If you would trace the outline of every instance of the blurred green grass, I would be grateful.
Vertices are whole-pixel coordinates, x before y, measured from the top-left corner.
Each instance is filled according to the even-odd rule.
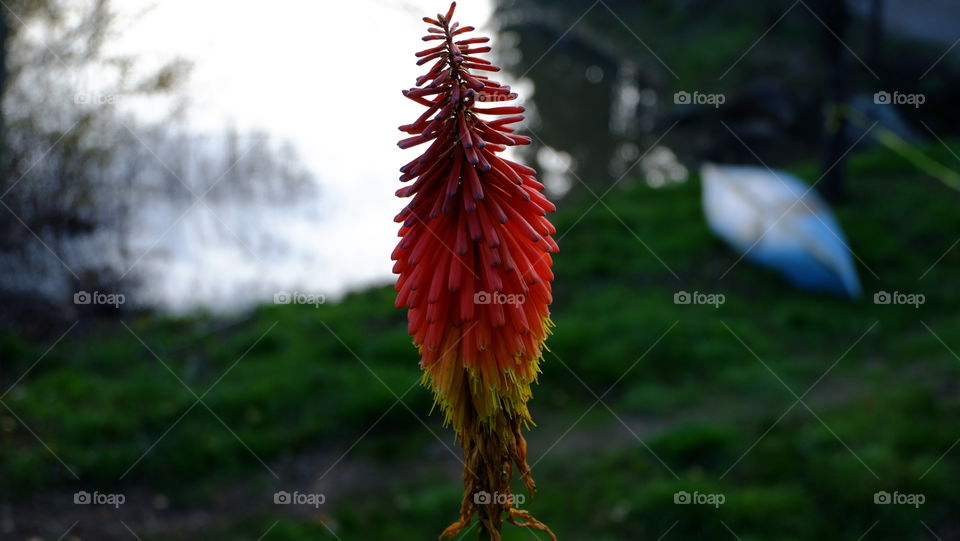
[[[530,439],[541,493],[526,505],[564,539],[656,539],[669,529],[671,538],[793,539],[856,539],[874,525],[888,538],[924,538],[924,524],[948,536],[960,494],[955,482],[960,468],[950,455],[938,462],[958,437],[960,361],[939,341],[960,352],[958,249],[945,254],[960,230],[960,197],[888,152],[873,150],[856,155],[850,163],[852,204],[836,209],[860,263],[865,296],[855,303],[791,290],[778,276],[743,262],[719,280],[738,258],[708,232],[700,211],[699,181],[655,191],[637,183],[614,192],[584,215],[594,201],[569,202],[555,216],[562,251],[556,258],[555,332],[532,406],[541,424]],[[335,306],[261,306],[246,317],[224,321],[201,315],[184,318],[141,316],[81,338],[69,337],[46,355],[2,401],[50,446],[49,451],[6,409],[0,409],[0,485],[4,492],[26,495],[79,486],[50,453],[62,458],[88,486],[146,486],[197,500],[220,483],[264,474],[255,455],[270,463],[312,448],[343,450],[401,397],[412,411],[426,418],[432,399],[418,384],[417,356],[405,331],[405,314],[393,308],[392,287],[353,293]],[[386,491],[342,495],[326,509],[327,524],[343,539],[420,539],[437,533],[456,516],[460,486],[446,478],[400,469]],[[421,456],[434,437],[401,405],[353,452],[386,464],[434,460]],[[203,537],[210,539],[254,540],[274,524],[269,539],[333,539],[327,527],[312,519],[278,514],[267,506]],[[7,375],[24,373],[50,345],[0,336],[0,353]],[[874,291],[923,292],[927,302],[919,308],[873,304]],[[727,302],[718,308],[673,304],[678,290],[724,293]],[[923,507],[873,505],[878,490],[924,493]],[[725,494],[723,507],[673,504],[677,491]],[[609,392],[598,406],[555,449],[543,455],[600,395]],[[924,151],[945,164],[954,159],[946,148],[932,145]],[[432,414],[427,425],[452,444],[452,437]],[[802,166],[795,171],[810,180],[817,177],[815,166]],[[527,539],[532,533],[510,530],[505,540]],[[816,382],[804,405],[794,401]],[[198,405],[181,380],[209,406]]]

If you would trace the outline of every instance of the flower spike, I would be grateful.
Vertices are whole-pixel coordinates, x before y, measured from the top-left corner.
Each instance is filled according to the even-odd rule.
[[[545,197],[535,170],[499,156],[507,147],[528,144],[530,139],[514,134],[510,125],[523,120],[524,107],[506,104],[518,95],[487,76],[500,70],[480,55],[490,51],[489,38],[464,36],[475,29],[453,22],[455,1],[446,13],[422,19],[430,26],[423,39],[430,47],[415,54],[418,64],[428,69],[404,95],[427,109],[418,119],[399,128],[408,135],[397,144],[405,149],[428,144],[421,156],[400,168],[402,182],[408,183],[396,195],[412,199],[397,216],[401,239],[393,253],[398,308],[407,308],[409,333],[420,353],[424,385],[430,388],[447,424],[452,426],[464,455],[464,492],[459,519],[442,532],[441,538],[455,537],[477,517],[488,538],[500,541],[503,522],[543,531],[556,540],[550,529],[526,511],[517,508],[509,487],[515,470],[532,496],[536,488],[526,457],[527,449],[522,430],[534,424],[527,406],[540,368],[545,340],[553,325],[548,311],[552,298],[552,253],[558,252],[554,228],[545,216],[556,209]]]

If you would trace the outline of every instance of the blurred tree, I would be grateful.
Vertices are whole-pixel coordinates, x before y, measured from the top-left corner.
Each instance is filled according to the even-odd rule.
[[[837,202],[846,198],[844,185],[845,167],[843,158],[847,151],[848,136],[847,132],[848,122],[846,117],[843,113],[849,101],[851,86],[850,61],[845,42],[847,38],[852,16],[845,0],[819,0],[813,4],[822,24],[823,51],[826,74],[825,89],[826,93],[825,108],[825,116],[821,162],[823,170],[823,178],[820,183],[820,190],[829,201]]]
[[[6,171],[5,160],[6,156],[5,131],[5,117],[2,106],[3,98],[6,89],[7,71],[7,42],[9,31],[7,9],[0,9],[0,178],[6,178]]]
[[[885,10],[885,0],[872,0],[871,9],[869,16],[867,42],[867,60],[871,66],[875,66],[878,70],[882,71],[883,61],[883,48],[885,36],[885,26],[884,22]]]
[[[114,20],[109,1],[80,2],[68,0],[17,0],[4,4],[2,63],[2,158],[3,172],[0,187],[0,256],[10,271],[3,274],[3,290],[29,290],[39,283],[63,283],[62,276],[81,279],[74,267],[79,255],[70,253],[68,243],[71,238],[109,228],[117,229],[126,213],[117,191],[124,189],[121,159],[130,158],[137,145],[122,129],[121,114],[116,105],[124,96],[155,95],[172,91],[187,71],[187,63],[175,60],[150,73],[134,75],[133,59],[106,56],[103,47]]]
[[[133,250],[131,244],[145,214],[164,220],[163,212],[182,213],[210,189],[209,199],[246,196],[247,200],[276,202],[315,184],[290,150],[265,144],[268,137],[254,134],[257,144],[239,146],[238,135],[203,139],[179,128],[176,115],[183,111],[183,83],[191,65],[179,58],[149,68],[135,58],[108,53],[105,46],[115,34],[116,19],[109,0],[15,0],[6,3],[7,38],[0,54],[7,75],[1,87],[4,114],[0,136],[4,168],[0,180],[0,296],[40,293],[66,303],[76,289],[118,291],[121,278],[126,292],[136,288],[127,275],[145,249]],[[169,112],[170,116],[150,125],[134,114],[141,102]]]

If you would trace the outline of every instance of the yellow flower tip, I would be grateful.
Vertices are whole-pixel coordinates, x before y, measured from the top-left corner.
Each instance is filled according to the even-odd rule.
[[[459,328],[451,328],[442,341],[446,347],[433,363],[422,363],[424,374],[421,382],[433,392],[435,404],[444,412],[444,422],[453,426],[458,434],[464,429],[466,415],[476,415],[480,420],[479,426],[487,425],[486,421],[502,412],[530,422],[530,415],[526,405],[532,396],[531,386],[538,378],[546,334],[541,335],[532,351],[521,351],[512,355],[505,363],[501,358],[481,351],[475,363],[466,363],[456,345],[463,337]],[[549,322],[548,318],[543,321],[545,332]]]

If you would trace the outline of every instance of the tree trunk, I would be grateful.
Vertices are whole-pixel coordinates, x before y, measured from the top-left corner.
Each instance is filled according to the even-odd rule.
[[[7,45],[9,33],[9,28],[8,9],[4,8],[0,10],[0,186],[5,187],[9,181],[7,178],[7,171],[6,162],[7,158],[6,137],[6,118],[4,111],[3,104],[5,100],[8,69],[7,65],[8,55],[8,50]]]
[[[849,56],[843,42],[847,37],[851,16],[845,0],[820,0],[816,5],[821,19],[828,28],[823,28],[824,59],[827,73],[824,112],[823,148],[821,158],[821,164],[824,175],[820,183],[820,190],[827,199],[834,202],[845,200],[847,195],[844,184],[845,174],[845,165],[842,158],[847,151],[847,131],[848,123],[845,112],[849,99],[850,91]]]
[[[882,74],[884,62],[883,58],[885,35],[884,12],[885,14],[885,0],[873,0],[869,17],[869,24],[867,32],[867,40],[868,46],[867,60],[872,68]]]

